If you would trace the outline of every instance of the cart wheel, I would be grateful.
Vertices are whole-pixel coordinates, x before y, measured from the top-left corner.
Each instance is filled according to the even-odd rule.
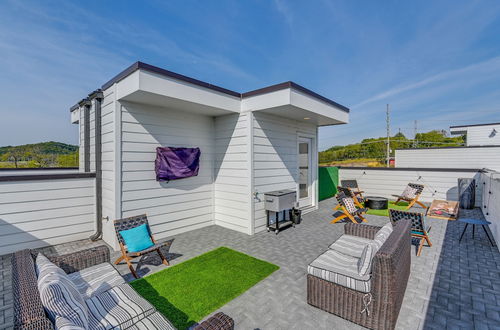
[[[275,231],[276,236],[279,232],[279,230],[275,230]]]
[[[270,228],[267,228],[267,232],[270,232]]]

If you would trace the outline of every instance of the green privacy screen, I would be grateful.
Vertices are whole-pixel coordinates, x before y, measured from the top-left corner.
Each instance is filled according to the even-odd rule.
[[[334,196],[337,192],[338,178],[338,167],[319,167],[319,199],[320,201]]]

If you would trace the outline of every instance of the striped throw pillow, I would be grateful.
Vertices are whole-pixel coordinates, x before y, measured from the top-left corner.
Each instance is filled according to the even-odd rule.
[[[378,251],[393,231],[393,227],[391,223],[389,222],[380,229],[376,234],[373,241],[374,247],[376,251]]]
[[[358,261],[358,272],[360,276],[364,276],[368,275],[371,271],[371,264],[374,254],[375,250],[372,244],[368,243],[364,248],[360,258]]]
[[[38,276],[37,283],[42,304],[50,319],[55,325],[61,324],[61,320],[64,320],[64,329],[70,326],[88,329],[88,311],[85,303],[81,295],[76,286],[62,269],[58,267],[48,260],[43,254],[39,253],[36,260],[36,268]]]

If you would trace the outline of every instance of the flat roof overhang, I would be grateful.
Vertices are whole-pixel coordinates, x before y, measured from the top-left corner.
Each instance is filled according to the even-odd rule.
[[[349,122],[349,113],[348,109],[340,105],[331,103],[313,96],[291,85],[285,88],[267,93],[248,96],[242,99],[242,112],[247,111],[263,112],[293,119],[298,121],[312,123],[318,126],[327,126],[332,125],[345,124]]]
[[[260,111],[277,115],[322,126],[342,124],[347,123],[349,119],[349,109],[334,101],[292,82],[287,82],[248,92],[243,94],[214,85],[141,62],[136,62],[103,85],[101,89],[105,90],[115,86],[116,90],[116,99],[120,101],[139,103],[160,107],[171,108],[212,116],[251,111]]]

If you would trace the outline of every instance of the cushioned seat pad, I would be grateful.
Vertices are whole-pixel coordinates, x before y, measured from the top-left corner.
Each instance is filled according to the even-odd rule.
[[[370,275],[360,276],[358,272],[358,263],[359,259],[339,252],[331,249],[325,252],[308,265],[307,273],[312,275],[337,284],[362,292],[370,292],[371,288]]]
[[[73,282],[74,282],[84,299],[88,299],[95,295],[106,291],[116,286],[126,283],[125,281],[115,268],[109,263],[104,263],[92,267],[86,268],[78,272],[72,273],[68,275]]]
[[[175,330],[175,327],[164,317],[158,312],[156,312],[142,319],[126,330],[152,330],[156,329],[160,330]]]
[[[138,294],[132,287],[127,284],[122,284],[111,289],[105,292],[100,293],[85,301],[89,312],[89,321],[90,329],[111,329],[120,328],[124,329],[130,327],[156,312],[153,306]]]
[[[360,257],[365,247],[368,243],[372,242],[372,240],[358,236],[348,235],[343,234],[338,240],[331,244],[329,248],[339,252],[356,258]]]

